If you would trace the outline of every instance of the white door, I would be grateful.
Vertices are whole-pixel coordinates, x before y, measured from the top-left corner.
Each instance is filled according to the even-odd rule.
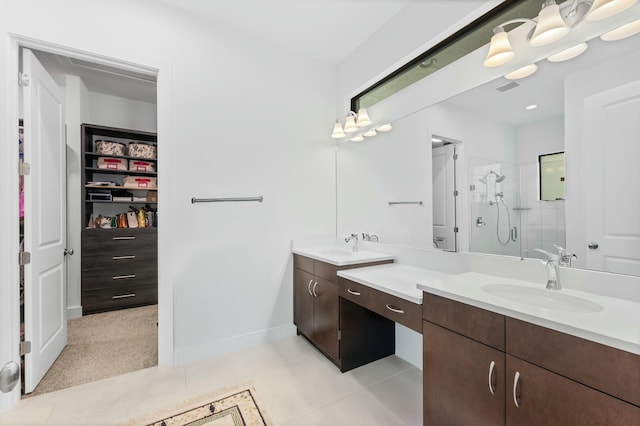
[[[584,118],[585,128],[582,138],[584,160],[581,164],[590,164],[589,169],[583,173],[584,179],[582,185],[585,201],[585,244],[589,247],[586,251],[586,268],[640,276],[640,168],[637,163],[640,157],[640,81],[636,81],[604,91],[586,99],[584,106]]]
[[[31,253],[31,262],[25,266],[25,340],[31,342],[31,352],[25,355],[25,393],[31,393],[66,345],[67,337],[66,312],[66,264],[65,259],[66,237],[66,150],[64,116],[61,90],[29,49],[23,49],[23,72],[30,82],[23,87],[25,143],[24,156],[25,162],[30,164],[30,174],[25,177],[25,251]]]
[[[455,251],[456,249],[456,237],[455,232],[456,222],[455,197],[454,193],[455,189],[455,163],[454,159],[455,151],[455,144],[448,144],[443,146],[432,149],[432,160],[433,164],[432,171],[433,201],[433,230],[434,246],[441,249]]]

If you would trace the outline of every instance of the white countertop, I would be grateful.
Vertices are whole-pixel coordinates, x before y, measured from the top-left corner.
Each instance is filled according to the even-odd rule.
[[[471,272],[468,272],[436,280],[419,280],[417,286],[419,290],[456,300],[474,306],[562,332],[640,355],[640,303],[631,301],[563,288],[557,292],[570,297],[577,297],[585,300],[585,311],[592,302],[601,306],[602,310],[593,312],[584,312],[579,305],[575,310],[555,309],[535,305],[535,303],[521,302],[486,292],[482,287],[488,285],[513,285],[525,287],[534,294],[532,302],[536,292],[540,289],[551,292],[556,292],[545,288],[546,283],[537,283]]]
[[[358,251],[354,252],[347,248],[336,246],[327,246],[323,247],[293,248],[293,253],[338,266],[354,265],[356,264],[389,260],[394,260],[396,256],[368,251]]]
[[[338,271],[338,276],[342,277],[367,286],[418,304],[422,304],[423,295],[421,290],[417,288],[416,283],[421,282],[427,283],[446,278],[452,275],[446,273],[400,264],[389,264],[374,266]]]

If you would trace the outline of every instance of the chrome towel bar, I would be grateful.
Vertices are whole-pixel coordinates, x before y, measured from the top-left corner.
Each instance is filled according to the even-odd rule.
[[[258,197],[251,197],[229,198],[198,198],[194,197],[191,199],[191,203],[216,202],[246,202],[253,201],[262,202],[264,197],[260,196]]]
[[[417,205],[423,205],[423,202],[421,201],[390,201],[387,203],[391,206],[392,205],[410,205],[408,204]]]

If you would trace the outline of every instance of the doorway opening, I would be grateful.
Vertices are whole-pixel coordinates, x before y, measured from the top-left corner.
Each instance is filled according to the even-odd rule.
[[[19,100],[21,159],[26,166],[20,168],[20,242],[21,252],[20,287],[20,329],[23,395],[44,393],[38,389],[58,362],[63,362],[66,366],[55,369],[76,376],[74,382],[57,376],[46,387],[50,391],[155,365],[158,359],[157,268],[157,235],[151,215],[136,223],[135,235],[106,234],[118,230],[106,225],[118,212],[157,213],[157,194],[147,197],[147,188],[124,188],[123,178],[108,167],[101,169],[105,159],[116,158],[123,169],[114,170],[145,179],[157,173],[157,158],[143,158],[129,152],[110,154],[96,150],[97,138],[120,144],[119,136],[126,140],[125,147],[135,144],[155,147],[157,127],[157,86],[155,73],[144,70],[133,70],[43,50],[19,48],[21,87]],[[109,251],[111,241],[135,241],[143,241],[145,270],[154,269],[156,274],[147,275],[144,291],[147,297],[140,301],[131,290],[123,293],[122,283],[127,280],[126,289],[135,288],[133,273],[112,275],[108,286],[102,275],[113,267],[102,257]],[[92,352],[106,353],[106,349],[118,349],[111,338],[121,341],[129,339],[124,346],[154,352],[142,363],[134,363],[133,370],[95,367],[91,376],[77,377],[80,370],[73,359],[85,365]],[[101,336],[91,349],[72,347],[72,334]],[[87,210],[104,220],[104,226],[91,227],[99,241],[91,246],[84,234],[95,221],[84,217]],[[93,199],[89,194],[95,183],[105,184],[111,200]],[[132,263],[140,255],[128,253],[113,261],[130,262],[129,269],[138,267]],[[84,125],[93,126],[96,137],[88,140]],[[111,353],[111,361],[116,355],[121,364],[126,364],[126,353]],[[114,202],[112,193],[117,190],[130,194]],[[112,298],[113,304],[91,303],[102,297]],[[88,169],[97,169],[92,181],[87,180]],[[150,170],[139,171],[137,163],[145,163]],[[45,258],[57,259],[53,267],[45,263]],[[153,334],[156,340],[144,343],[146,335]],[[52,256],[43,252],[46,247],[54,248]],[[108,288],[121,286],[113,296]],[[52,139],[60,139],[60,144],[51,143]],[[150,232],[141,235],[143,227]]]
[[[457,163],[458,157],[457,146],[460,142],[450,138],[433,134],[431,137],[432,149],[433,228],[433,247],[441,250],[454,252],[459,250],[458,231],[458,202],[459,192],[457,188]]]

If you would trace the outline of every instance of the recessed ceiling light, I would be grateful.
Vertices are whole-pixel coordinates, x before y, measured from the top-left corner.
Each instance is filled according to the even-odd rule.
[[[538,68],[536,64],[530,64],[512,72],[505,75],[504,77],[509,80],[514,80],[524,78],[529,76],[536,72]]]
[[[631,36],[637,34],[640,30],[640,18],[638,20],[628,23],[608,32],[601,35],[600,38],[604,41],[615,41],[623,39]]]
[[[432,137],[432,142],[437,143],[443,142],[443,140],[439,138],[435,137]]]
[[[533,110],[539,107],[538,106],[537,104],[532,104],[525,107],[526,110]]]
[[[559,62],[564,61],[575,58],[586,51],[588,47],[588,44],[583,42],[579,44],[559,52],[546,58],[551,62]]]

